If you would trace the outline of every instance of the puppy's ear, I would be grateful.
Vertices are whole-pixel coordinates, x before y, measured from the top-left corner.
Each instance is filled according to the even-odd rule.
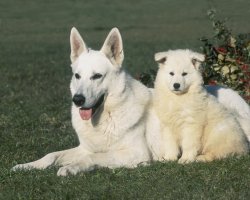
[[[193,52],[191,54],[191,61],[194,66],[196,70],[200,70],[201,64],[201,63],[205,61],[205,55],[199,53]]]
[[[154,58],[156,62],[160,65],[164,64],[166,62],[167,58],[167,52],[157,52],[159,53],[155,53]]]
[[[117,28],[113,28],[108,35],[100,51],[104,53],[114,66],[121,67],[124,57],[123,49],[123,45],[121,35],[118,29]]]
[[[73,63],[80,55],[82,53],[86,51],[87,52],[88,50],[85,43],[84,42],[81,36],[75,27],[74,26],[71,30],[70,38],[71,52],[70,59],[71,57],[71,62]]]

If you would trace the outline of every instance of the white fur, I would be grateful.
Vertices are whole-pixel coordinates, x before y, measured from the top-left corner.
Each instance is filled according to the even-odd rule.
[[[176,160],[181,156],[179,163],[185,163],[195,161],[210,161],[214,159],[222,158],[232,154],[242,155],[248,153],[248,143],[245,135],[250,133],[244,133],[249,127],[249,123],[244,125],[248,128],[244,129],[243,124],[239,119],[244,119],[249,122],[247,114],[249,108],[245,102],[234,92],[225,88],[210,87],[208,90],[213,93],[217,90],[217,99],[210,95],[202,86],[203,81],[199,71],[200,63],[203,60],[202,55],[188,50],[179,50],[164,52],[155,55],[155,60],[159,62],[159,69],[155,84],[154,99],[150,110],[149,121],[147,124],[147,141],[152,152],[154,160]],[[233,103],[225,100],[231,96],[235,96],[231,99]],[[225,109],[217,100],[224,104],[229,109]],[[178,90],[173,85],[177,83],[179,84]],[[158,139],[153,141],[153,137]],[[240,105],[236,106],[238,102]]]
[[[154,160],[164,160],[165,154],[174,155],[176,151],[168,151],[168,146],[164,143],[170,139],[161,133],[160,121],[154,109],[149,109],[150,96],[154,95],[154,90],[149,90],[124,72],[121,66],[124,58],[122,40],[119,31],[115,28],[111,30],[100,51],[89,50],[87,46],[76,29],[72,28],[70,37],[72,69],[73,75],[70,87],[72,96],[77,93],[85,94],[86,99],[85,106],[92,106],[102,94],[105,94],[105,100],[101,107],[96,111],[91,120],[83,121],[79,114],[79,109],[73,103],[72,108],[72,124],[78,136],[80,144],[78,147],[62,151],[50,153],[38,160],[30,163],[16,165],[12,170],[37,168],[38,169],[44,169],[54,164],[61,166],[57,174],[63,176],[70,174],[77,174],[78,172],[91,170],[97,167],[107,167],[111,168],[122,167],[134,167],[141,163],[147,162],[151,160],[150,150]],[[229,109],[238,114],[246,128],[249,128],[250,117],[247,119],[250,113],[249,108],[237,93],[229,89],[218,87],[210,87],[209,91],[217,96],[219,100]],[[94,81],[89,78],[95,73],[106,74],[102,78]],[[82,77],[77,81],[74,75],[76,72]],[[162,59],[165,54],[165,52],[156,59]],[[145,139],[145,129],[147,129],[147,134]]]
[[[248,139],[249,142],[250,140],[250,107],[238,93],[229,88],[227,88],[219,86],[206,86],[207,91],[211,94],[215,96],[220,103],[222,104],[232,112],[234,113]]]
[[[80,144],[77,148],[51,153],[36,161],[24,164],[17,165],[12,169],[30,169],[32,168],[43,169],[53,164],[62,166],[58,171],[57,175],[61,176],[65,176],[69,174],[75,174],[82,171],[88,171],[98,167],[106,167],[110,168],[123,167],[135,167],[139,164],[150,161],[150,153],[148,149],[145,137],[145,132],[146,112],[150,99],[150,93],[148,89],[140,83],[128,75],[121,67],[123,60],[123,49],[121,36],[117,28],[112,29],[104,43],[100,51],[89,50],[77,30],[74,27],[71,32],[70,40],[71,44],[71,56],[73,76],[70,86],[72,97],[76,94],[82,94],[86,99],[84,106],[91,107],[97,102],[101,95],[105,96],[104,102],[97,110],[90,120],[83,120],[80,116],[78,107],[72,104],[72,124],[78,136]],[[101,78],[94,80],[90,77],[97,73],[102,74]],[[76,73],[81,77],[78,79],[74,78]]]

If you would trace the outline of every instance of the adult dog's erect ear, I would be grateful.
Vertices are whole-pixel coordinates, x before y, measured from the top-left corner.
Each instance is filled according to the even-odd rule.
[[[75,27],[74,26],[71,30],[70,38],[71,52],[70,59],[71,57],[71,62],[73,63],[80,55],[82,53],[86,51],[88,51],[88,50],[85,43],[84,42],[81,36]]]
[[[157,52],[159,53],[155,53],[154,58],[156,62],[160,65],[164,64],[166,62],[167,58],[167,52]]]
[[[194,52],[191,52],[191,61],[195,68],[195,69],[200,70],[201,63],[205,61],[205,56],[202,54]]]
[[[116,66],[121,67],[124,57],[123,49],[123,45],[121,36],[119,31],[117,28],[113,28],[108,35],[101,49],[101,52],[103,52],[111,62],[112,64]]]

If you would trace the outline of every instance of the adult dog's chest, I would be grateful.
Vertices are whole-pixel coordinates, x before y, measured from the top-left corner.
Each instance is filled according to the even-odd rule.
[[[77,117],[75,124],[74,122],[74,127],[78,135],[78,136],[80,143],[93,152],[104,152],[109,150],[113,145],[117,143],[120,138],[121,131],[118,123],[114,116],[107,112],[108,113],[103,113],[98,122],[92,122],[91,120],[85,121],[84,121]]]

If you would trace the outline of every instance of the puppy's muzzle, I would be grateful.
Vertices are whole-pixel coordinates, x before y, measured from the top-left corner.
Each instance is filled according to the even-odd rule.
[[[180,88],[180,84],[178,83],[174,83],[173,86],[175,90],[179,90]]]

